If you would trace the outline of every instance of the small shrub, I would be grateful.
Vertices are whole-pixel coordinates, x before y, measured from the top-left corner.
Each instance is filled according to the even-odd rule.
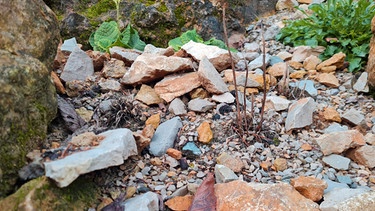
[[[326,50],[321,55],[321,59],[326,59],[339,52],[344,52],[347,56],[346,60],[350,63],[348,68],[350,72],[359,71],[363,66],[367,60],[369,49],[369,44],[371,37],[371,20],[375,14],[375,2],[371,0],[327,0],[327,3],[315,4],[310,5],[309,9],[313,11],[313,14],[303,19],[292,21],[287,21],[287,25],[280,32],[277,36],[277,40],[281,41],[285,44],[295,46],[304,45],[313,46],[325,46]]]

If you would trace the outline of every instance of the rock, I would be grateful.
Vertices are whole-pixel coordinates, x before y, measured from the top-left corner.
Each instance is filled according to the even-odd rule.
[[[220,103],[228,103],[230,104],[234,102],[235,101],[235,97],[229,92],[225,92],[224,94],[218,95],[214,95],[212,96],[212,100],[213,100]]]
[[[333,153],[335,154],[339,154],[350,148],[352,148],[365,145],[364,137],[361,133],[356,130],[347,130],[349,131],[344,131],[334,132],[322,135],[319,137],[315,139],[316,143],[318,144],[322,151],[324,155],[329,155]]]
[[[57,74],[53,71],[51,71],[51,79],[52,79],[56,89],[56,92],[60,94],[66,94],[66,92],[65,88]]]
[[[340,84],[338,80],[333,74],[327,73],[322,73],[318,75],[316,79],[317,79],[318,82],[329,87],[333,87],[335,88],[339,87]]]
[[[276,158],[273,163],[274,168],[275,166],[276,171],[285,171],[283,170],[287,169],[288,165],[286,164],[288,164],[286,159],[282,158]]]
[[[124,202],[122,204],[125,208],[127,210],[148,211],[158,211],[159,209],[159,199],[158,194],[150,191],[141,195],[128,199]]]
[[[156,130],[150,144],[150,149],[149,149],[152,154],[156,156],[161,156],[166,153],[167,149],[172,147],[178,132],[182,126],[181,120],[180,117],[175,117],[171,119],[159,125],[159,126]]]
[[[160,113],[156,113],[158,114],[155,114],[151,116],[146,120],[145,124],[146,126],[148,125],[152,125],[154,129],[157,129],[160,123]]]
[[[126,66],[131,66],[140,54],[141,53],[133,49],[126,49],[118,46],[114,46],[109,49],[109,52],[111,56],[111,58],[115,58],[115,59],[123,61]]]
[[[271,75],[275,77],[282,77],[285,73],[286,75],[287,69],[288,71],[288,67],[287,63],[281,62],[279,63],[277,63],[273,65],[270,68],[269,67],[267,72]]]
[[[79,48],[75,48],[68,58],[67,62],[61,75],[60,78],[66,82],[72,81],[75,80],[85,81],[85,79],[89,76],[93,75],[94,71],[93,61],[84,51]]]
[[[369,88],[367,84],[368,78],[368,74],[367,72],[363,72],[357,80],[353,86],[353,89],[358,92],[365,92],[365,93],[369,92]]]
[[[295,70],[298,70],[302,68],[303,66],[304,65],[300,62],[292,60],[288,61],[287,60],[287,64]]]
[[[318,57],[314,55],[312,55],[308,56],[303,62],[303,65],[304,69],[308,71],[311,70],[316,70],[316,66],[320,63],[321,63],[321,61]]]
[[[197,129],[198,137],[198,141],[204,144],[208,144],[213,138],[213,133],[210,127],[210,125],[209,123],[205,121],[206,122],[202,122]]]
[[[142,85],[140,89],[135,97],[135,99],[140,101],[146,104],[147,105],[152,105],[156,104],[163,103],[163,101],[153,88],[147,85],[143,84]]]
[[[340,155],[332,154],[331,155],[323,157],[322,161],[326,164],[338,170],[348,170],[350,161],[351,160],[347,158]]]
[[[43,176],[30,181],[22,185],[16,192],[0,201],[0,206],[2,210],[44,210],[48,209],[53,210],[73,210],[75,209],[84,210],[97,202],[99,193],[98,188],[94,182],[86,178],[79,178],[70,185],[62,190],[51,182],[47,177]]]
[[[244,51],[247,52],[258,52],[260,49],[260,47],[258,43],[257,42],[254,42],[250,43],[245,43],[244,46]]]
[[[324,181],[326,181],[328,185],[328,187],[324,190],[324,194],[326,194],[336,189],[349,188],[349,186],[347,184],[343,183],[334,182],[328,179],[324,179]]]
[[[281,57],[280,58],[284,61],[289,60],[291,59],[293,55],[286,51],[282,51],[280,52],[275,56]]]
[[[213,108],[216,104],[209,101],[205,99],[195,98],[197,99],[190,100],[188,104],[189,111],[190,110],[198,112],[205,112]]]
[[[210,94],[204,89],[200,87],[199,87],[195,89],[190,92],[189,93],[189,97],[190,95],[191,99],[199,98],[203,99],[205,98],[209,98]]]
[[[187,113],[186,107],[182,100],[179,98],[175,98],[170,104],[168,110],[175,115],[182,115]]]
[[[182,155],[182,152],[178,150],[171,148],[169,148],[166,152],[168,155],[177,160],[181,159]]]
[[[229,91],[226,84],[225,84],[220,75],[215,68],[206,57],[203,57],[200,62],[199,64],[198,71],[199,79],[203,87],[209,92],[213,94],[222,94]]]
[[[93,61],[94,70],[95,72],[99,72],[102,71],[103,68],[105,63],[106,62],[110,60],[110,55],[107,53],[105,53],[98,51],[87,50],[86,53]]]
[[[231,66],[231,62],[229,54],[227,50],[219,48],[220,47],[208,45],[201,43],[197,43],[193,41],[189,41],[188,43],[184,44],[181,48],[194,58],[196,60],[200,62],[204,57],[208,57],[207,58],[212,65],[219,71],[225,70],[226,69]]]
[[[247,78],[247,82],[246,80],[246,76],[242,74],[236,77],[236,82],[238,86],[249,87],[258,88],[262,86],[261,84],[254,79],[250,77]]]
[[[318,92],[314,85],[314,82],[310,80],[301,80],[301,81],[294,83],[290,83],[289,86],[294,87],[296,87],[301,90],[305,90],[311,97],[316,97],[318,93]]]
[[[341,122],[340,114],[337,112],[335,108],[331,107],[326,107],[324,110],[323,114],[324,118],[325,119],[329,121]]]
[[[300,71],[296,71],[290,74],[289,77],[293,79],[300,79],[304,78],[307,73],[307,72],[303,70],[298,70]]]
[[[122,78],[127,70],[123,61],[117,59],[113,59],[113,58],[107,62],[104,63],[104,66],[102,72],[105,78]]]
[[[298,6],[298,2],[295,0],[278,0],[276,4],[276,9],[277,11],[286,10],[291,10],[291,11],[295,10],[295,7]]]
[[[324,73],[334,73],[337,69],[337,67],[335,66],[328,66],[326,67],[322,67],[319,71],[319,72]]]
[[[168,48],[161,48],[155,47],[155,46],[151,44],[147,44],[144,49],[143,53],[145,54],[162,55],[166,56],[170,56],[174,55],[175,51],[174,53],[173,47],[169,46]]]
[[[94,113],[94,111],[88,110],[84,107],[80,107],[82,108],[76,109],[75,110],[80,117],[82,117],[82,118],[85,122],[89,122],[91,119]]]
[[[323,67],[334,66],[338,69],[342,69],[344,67],[344,63],[346,56],[344,53],[340,52],[335,54],[332,57],[324,61],[318,65],[317,66],[316,68],[319,72]]]
[[[319,210],[319,205],[308,199],[307,199],[295,190],[291,185],[282,183],[274,184],[268,184],[248,183],[236,180],[228,183],[215,184],[215,194],[217,198],[217,211],[236,210],[257,210],[261,211],[302,210]]]
[[[325,48],[323,46],[323,48],[319,46],[315,48],[313,48],[309,46],[297,46],[299,47],[295,47],[294,50],[293,55],[291,59],[293,61],[300,62],[304,62],[304,60],[308,57],[312,55],[319,56],[319,54],[323,52]]]
[[[139,55],[126,73],[121,80],[121,83],[127,85],[131,85],[151,82],[160,79],[169,74],[186,70],[189,70],[193,68],[191,60],[187,58],[161,56],[153,55],[151,56],[147,54]]]
[[[231,181],[238,180],[238,176],[229,168],[223,165],[217,164],[215,166],[215,175],[216,183],[226,183]]]
[[[320,204],[320,208],[322,211],[337,210],[354,210],[352,209],[339,209],[340,205],[347,204],[346,201],[357,196],[359,196],[366,192],[364,189],[358,189],[342,188],[338,188],[340,189],[335,189],[324,195],[324,201]],[[353,206],[355,207],[358,202],[359,201],[355,201]],[[360,197],[356,199],[359,199],[363,197]],[[363,209],[358,209],[361,210]]]
[[[244,167],[244,165],[240,158],[235,158],[231,156],[224,152],[220,154],[220,155],[217,159],[217,164],[220,164],[225,166],[229,168],[235,172],[241,172],[241,171]]]
[[[365,138],[365,140],[367,144],[375,146],[375,134],[371,133],[367,133],[364,138]]]
[[[369,192],[355,194],[354,192],[353,195],[355,195],[341,202],[333,202],[329,205],[332,205],[335,209],[340,210],[361,211],[371,211],[375,205],[375,196],[374,191],[367,191]],[[327,204],[323,204],[323,206],[322,210],[325,210],[325,205]],[[332,209],[331,208],[330,206],[327,210],[328,210]],[[353,191],[356,192],[361,192],[359,191]]]
[[[188,210],[192,203],[194,196],[190,195],[186,195],[184,196],[177,196],[170,199],[165,202],[165,205],[169,207],[172,210]]]
[[[375,146],[365,145],[358,148],[354,149],[353,149],[349,151],[348,152],[346,156],[350,158],[354,161],[369,168],[374,168],[375,166]]]
[[[150,145],[151,140],[152,136],[150,137],[145,136],[145,135],[138,132],[133,132],[133,136],[135,139],[137,147],[138,154],[141,154],[144,149]],[[153,133],[154,131],[154,130],[152,126],[153,125],[149,125],[144,128],[144,129],[149,128],[146,130],[152,129]]]
[[[43,163],[45,166],[46,176],[54,180],[59,187],[66,187],[76,179],[79,175],[105,168],[122,164],[129,156],[137,155],[137,147],[131,131],[128,129],[122,128],[124,129],[119,129],[111,130],[98,135],[105,137],[98,146],[93,147],[89,150],[74,153],[61,159]]]
[[[64,41],[60,48],[62,52],[63,51],[71,52],[77,47],[79,47],[75,38],[74,36],[73,38],[72,38],[65,40]]]
[[[372,37],[370,41],[370,47],[366,71],[368,74],[368,83],[371,87],[375,88],[375,17],[373,17],[371,23]]]
[[[312,177],[298,176],[300,177],[291,179],[291,185],[301,194],[307,198],[315,202],[317,202],[321,200],[323,196],[324,190],[325,189],[326,189],[328,185],[327,184],[324,180],[322,180]]]
[[[267,107],[270,108],[277,110],[275,111],[280,111],[288,109],[289,105],[291,102],[288,100],[284,98],[276,96],[270,96],[266,98],[266,103],[269,103]]]
[[[26,55],[14,55],[4,50],[0,50],[0,146],[0,198],[4,197],[9,191],[13,190],[12,186],[16,183],[17,177],[17,172],[26,162],[25,155],[30,151],[40,146],[45,142],[48,124],[55,118],[57,108],[56,91],[54,85],[51,80],[49,71],[43,63],[36,59]],[[16,1],[12,1],[9,5],[15,6],[7,10],[6,14],[13,13],[21,8],[18,7],[27,6]],[[38,1],[29,6],[30,10],[36,9],[35,13],[39,13],[45,10],[43,4]],[[1,22],[7,15],[3,16],[0,21],[1,31],[11,26],[3,26]],[[44,44],[44,42],[51,42],[44,40],[34,41],[29,42],[42,42],[40,49]],[[7,44],[0,36],[0,46]],[[19,10],[17,14],[23,14],[32,12],[27,10],[23,12]],[[41,16],[36,22],[45,22],[44,17]],[[8,7],[2,4],[0,11]],[[38,30],[42,29],[33,24]],[[34,43],[26,44],[31,47]],[[17,26],[19,22],[11,24]],[[44,37],[43,33],[38,37]],[[31,32],[35,33],[34,27]],[[29,26],[24,26],[26,30]],[[14,44],[15,49],[18,44]],[[19,41],[23,43],[24,39]],[[22,35],[13,35],[16,36],[24,36]],[[56,49],[52,45],[51,48]]]
[[[172,76],[166,77],[161,81],[157,83],[156,84],[154,88],[156,93],[163,99],[167,102],[171,102],[174,98],[181,96],[187,93],[200,86],[201,86],[201,84],[199,80],[199,76],[197,72],[192,72],[190,73],[186,73],[179,75]]]
[[[263,64],[263,54],[260,54],[259,57],[258,57],[252,61],[248,64],[249,71],[250,71],[254,70],[258,68],[262,68]],[[268,65],[270,61],[270,57],[272,57],[268,54],[266,54],[265,57],[265,65],[267,68],[267,64]]]
[[[182,149],[184,154],[189,157],[194,156],[198,156],[202,154],[201,150],[193,143],[195,142],[189,142],[185,144],[185,145]]]
[[[285,124],[285,129],[288,131],[292,129],[305,127],[311,124],[313,119],[312,116],[315,109],[316,105],[315,101],[312,98],[308,97],[309,98],[304,98],[299,100],[291,105],[289,108],[288,113]]]
[[[353,183],[352,178],[351,180],[350,176],[347,176],[337,175],[337,179],[340,183],[344,183],[350,185]]]
[[[266,41],[270,40],[274,40],[276,36],[279,32],[280,30],[279,26],[275,25],[271,25],[273,26],[268,27],[266,31],[264,33],[264,40]]]
[[[347,131],[348,129],[348,127],[344,125],[344,126],[341,125],[337,123],[332,123],[329,127],[324,130],[324,133],[327,133],[325,134],[329,133],[343,131]]]
[[[116,91],[120,91],[121,89],[121,85],[117,80],[111,79],[104,79],[102,78],[98,83],[98,84],[100,87],[102,92]]]
[[[364,120],[364,116],[361,112],[361,111],[354,109],[350,109],[350,110],[346,112],[342,115],[342,119],[347,122],[353,125],[358,125]]]

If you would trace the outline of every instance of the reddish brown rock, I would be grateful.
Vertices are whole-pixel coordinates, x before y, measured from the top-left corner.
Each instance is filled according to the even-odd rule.
[[[313,201],[317,202],[321,200],[323,196],[324,190],[328,187],[327,183],[323,180],[312,177],[310,177],[300,176],[300,177],[292,179],[291,180],[291,185],[301,194],[307,198],[312,200]]]
[[[307,72],[303,70],[298,70],[300,71],[296,71],[290,74],[290,78],[295,79],[300,79],[304,77],[307,73]]]
[[[298,70],[302,68],[303,66],[303,64],[299,62],[292,60],[291,60],[287,62],[289,66],[296,70]]]
[[[364,137],[359,131],[355,130],[349,130],[347,131],[342,131],[325,134],[315,139],[316,143],[318,144],[322,151],[324,155],[337,154],[339,154],[350,148],[353,148],[365,145],[365,142]]]
[[[145,83],[153,81],[160,79],[169,74],[181,71],[193,69],[191,59],[171,56],[171,57],[164,56],[158,55],[151,55],[147,54],[145,55],[141,55],[137,57],[137,58],[121,80],[121,84],[129,85]]]
[[[197,129],[198,137],[198,141],[202,143],[207,144],[213,139],[213,133],[208,122],[204,122],[200,124],[200,125]]]
[[[358,148],[350,150],[347,154],[347,158],[348,157],[356,162],[365,166],[369,168],[374,168],[375,166],[375,146],[365,145]]]
[[[328,73],[322,73],[318,75],[316,79],[318,80],[318,82],[329,87],[333,87],[335,88],[339,86],[340,85],[338,80],[335,76],[335,75]]]
[[[240,158],[235,158],[231,156],[224,152],[220,154],[220,155],[217,159],[217,163],[225,166],[229,168],[233,171],[236,172],[240,172],[244,167],[244,165]]]
[[[108,53],[104,53],[99,51],[95,51],[89,50],[85,52],[91,57],[93,61],[94,69],[95,72],[99,72],[103,69],[104,65],[105,62],[110,60],[110,55]]]
[[[324,61],[318,65],[317,66],[316,68],[318,71],[322,69],[323,67],[334,66],[337,68],[335,69],[340,69],[344,67],[344,63],[346,56],[344,53],[340,52],[336,54],[335,54],[330,58]]]
[[[165,203],[166,207],[167,205],[171,210],[178,211],[188,210],[192,203],[194,197],[191,195],[186,195],[184,196],[177,196],[173,198],[166,201]]]
[[[167,149],[166,153],[170,156],[178,160],[181,159],[182,156],[182,152],[178,150],[172,148],[168,148],[170,149]]]
[[[303,196],[290,185],[285,183],[273,184],[268,184],[248,183],[236,180],[228,183],[215,184],[215,194],[217,198],[217,210],[220,211],[242,210],[271,211],[289,211],[294,210],[315,211],[319,211],[319,205]]]
[[[66,92],[65,88],[62,83],[60,79],[57,74],[53,71],[51,71],[51,77],[53,81],[56,88],[57,93],[62,94],[66,94]]]
[[[145,148],[150,145],[151,139],[151,138],[146,137],[140,133],[138,132],[133,132],[133,136],[136,142],[138,154],[139,153],[140,155],[144,148]]]
[[[341,122],[341,118],[339,113],[337,112],[335,108],[331,107],[328,107],[324,109],[323,114],[324,118],[329,121]]]
[[[204,89],[202,88],[197,88],[195,89],[190,92],[189,93],[189,94],[191,98],[192,99],[199,98],[204,99],[209,97],[209,93]]]
[[[368,72],[368,84],[374,88],[375,88],[375,16],[374,16],[371,23],[371,28],[373,35],[370,42],[370,48],[367,65],[366,71]]]
[[[197,72],[190,72],[192,73],[187,73],[175,76],[170,76],[165,78],[161,81],[156,84],[154,88],[157,94],[163,99],[167,102],[171,102],[174,98],[181,96],[191,91],[196,88],[197,88],[202,85],[201,84],[199,80],[199,77]]]

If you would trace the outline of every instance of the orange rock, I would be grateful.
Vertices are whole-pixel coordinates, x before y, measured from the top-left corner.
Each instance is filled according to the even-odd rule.
[[[290,78],[295,79],[300,79],[304,77],[307,73],[307,72],[303,70],[298,70],[300,71],[296,71],[290,74]]]
[[[155,114],[151,116],[146,120],[145,124],[146,126],[148,125],[152,125],[155,130],[159,125],[160,123],[160,113],[156,113],[158,114]]]
[[[345,61],[346,55],[344,53],[340,52],[336,54],[335,54],[330,58],[324,61],[318,65],[317,66],[317,70],[319,71],[324,67],[332,66],[336,66],[337,69],[339,69],[343,68],[344,64],[344,59]]]
[[[172,210],[180,211],[184,210],[188,210],[193,200],[193,196],[191,195],[187,195],[183,196],[177,196],[165,202],[165,205],[169,207]]]
[[[55,85],[57,93],[61,94],[65,94],[66,92],[65,88],[61,82],[60,78],[57,75],[54,71],[51,71],[51,77]]]
[[[204,99],[209,97],[209,93],[204,89],[202,88],[197,88],[193,90],[189,93],[189,94],[192,99],[199,98]]]
[[[208,122],[203,122],[198,128],[197,130],[198,134],[198,141],[205,144],[209,143],[213,138],[213,133]]]
[[[287,62],[289,65],[291,67],[296,70],[298,70],[302,68],[303,66],[303,64],[299,62],[291,60]]]
[[[147,138],[150,138],[150,140],[153,136],[155,131],[154,126],[150,124],[151,125],[146,125],[142,131],[142,135]]]
[[[287,63],[281,62],[275,64],[269,68],[268,69],[268,74],[269,74],[275,77],[282,77],[285,73],[287,71],[288,67]]]
[[[338,87],[340,85],[338,80],[335,76],[335,75],[327,73],[321,73],[323,74],[319,74],[316,79],[317,79],[319,83],[323,84],[329,87]]]
[[[152,158],[151,157],[150,162],[151,164],[156,166],[160,166],[162,164],[162,160],[161,162],[160,158],[156,157]]]
[[[287,160],[283,158],[279,158],[275,159],[273,164],[277,172],[278,171],[285,171],[283,170],[287,169]]]
[[[262,161],[260,165],[263,170],[268,171],[269,169],[272,165],[272,163],[268,161]]]
[[[339,113],[332,107],[328,107],[324,109],[323,115],[326,120],[330,121],[341,122],[341,118]]]
[[[217,163],[225,166],[229,168],[235,172],[240,172],[244,167],[244,165],[240,158],[235,158],[231,156],[224,152],[220,154],[220,155],[217,159]]]
[[[150,142],[151,142],[151,138],[148,138],[137,132],[133,132],[133,136],[136,142],[137,148],[138,153],[140,154],[143,150],[145,147],[149,146]]]
[[[317,202],[321,200],[323,196],[324,190],[328,187],[327,183],[323,180],[312,177],[311,177],[299,176],[301,177],[291,179],[291,185],[301,194],[307,198],[312,200],[313,201]]]
[[[157,104],[162,103],[164,101],[160,97],[155,91],[153,88],[147,85],[143,84],[135,97],[135,99],[140,101],[148,105]]]
[[[311,55],[305,59],[303,63],[303,65],[304,69],[308,71],[311,70],[315,70],[317,65],[322,61],[318,58],[318,57],[314,55]]]
[[[300,210],[319,211],[319,205],[303,196],[290,185],[285,183],[271,184],[247,183],[243,181],[236,180],[228,183],[215,184],[215,194],[217,198],[217,211],[253,210],[256,211],[279,211]]]
[[[328,73],[335,72],[337,68],[336,66],[326,66],[328,67],[323,67],[318,71],[324,73]]]
[[[301,145],[301,148],[306,151],[308,151],[312,150],[312,146],[310,144],[306,143],[305,143]]]
[[[168,148],[170,149],[167,149],[166,153],[170,156],[178,160],[181,159],[182,156],[182,152],[178,150],[172,148]]]

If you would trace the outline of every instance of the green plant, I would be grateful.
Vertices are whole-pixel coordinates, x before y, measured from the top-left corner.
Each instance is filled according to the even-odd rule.
[[[168,45],[173,47],[174,50],[177,51],[185,44],[192,40],[192,41],[209,45],[213,45],[219,47],[223,49],[227,49],[227,48],[224,42],[215,38],[211,38],[210,40],[204,41],[202,37],[197,33],[195,29],[191,30],[189,30],[185,32],[179,37],[173,39],[168,42]],[[235,49],[231,49],[231,51],[236,51]]]
[[[347,55],[346,59],[350,63],[348,68],[350,72],[357,71],[361,69],[367,60],[369,49],[369,44],[371,36],[371,20],[375,13],[375,2],[367,0],[327,0],[327,3],[315,4],[310,5],[309,9],[314,12],[306,18],[293,21],[287,21],[287,26],[283,28],[277,36],[277,40],[281,41],[285,44],[296,46],[300,45],[317,46],[325,46],[326,50],[321,55],[321,59],[326,59],[339,52],[343,52]],[[308,14],[301,10],[304,14]]]
[[[127,26],[123,32],[120,32],[118,25],[114,20],[109,22],[103,22],[100,26],[95,32],[90,35],[89,41],[94,50],[104,52],[104,51],[108,52],[110,47],[117,46],[128,48],[132,48],[143,51],[146,44],[141,40],[137,31],[129,24]]]
[[[119,8],[120,2],[123,0],[112,0],[115,2],[116,6],[116,11],[117,17],[116,15],[117,20],[116,18],[117,22],[121,19],[120,18]]]

